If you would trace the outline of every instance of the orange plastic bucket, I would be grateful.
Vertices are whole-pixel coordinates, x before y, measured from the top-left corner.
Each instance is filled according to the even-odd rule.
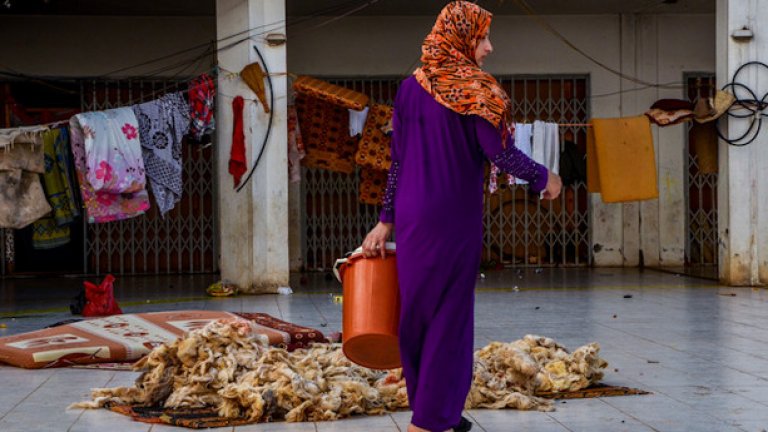
[[[373,369],[393,369],[401,366],[398,343],[398,326],[400,306],[394,244],[388,244],[386,258],[365,258],[359,248],[349,258],[338,260],[335,267],[336,273],[343,286],[343,310],[342,349],[347,358],[359,365]]]

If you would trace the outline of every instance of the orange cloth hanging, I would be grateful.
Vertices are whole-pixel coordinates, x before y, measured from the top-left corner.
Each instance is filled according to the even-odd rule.
[[[593,127],[588,130],[587,156],[588,192],[601,192],[604,203],[612,203],[644,200],[658,198],[657,172],[653,141],[649,119],[645,116],[605,119],[595,119],[591,121]]]

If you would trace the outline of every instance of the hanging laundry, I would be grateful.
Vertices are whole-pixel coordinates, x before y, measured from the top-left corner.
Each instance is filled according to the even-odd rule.
[[[659,126],[668,126],[690,121],[694,118],[694,104],[690,101],[679,99],[662,99],[655,102],[645,114],[649,119]]]
[[[523,152],[527,157],[532,158],[532,124],[526,123],[515,123],[515,146]],[[515,179],[515,184],[527,184],[527,181],[520,179]]]
[[[717,90],[715,96],[708,98],[700,97],[694,107],[694,120],[698,123],[705,123],[710,122],[719,118],[729,110],[736,100],[735,96],[729,92],[724,90]]]
[[[600,192],[604,202],[611,203],[653,199],[658,197],[656,162],[649,118],[643,115],[635,117],[600,119],[591,119],[593,127],[588,129],[587,153],[587,175],[589,192]]]
[[[104,111],[80,113],[70,119],[70,139],[82,196],[89,223],[101,223],[121,220],[144,214],[150,207],[146,185],[146,180],[136,117],[131,108],[121,108]]]
[[[369,111],[370,107],[366,107],[362,110],[357,110],[349,109],[349,133],[351,137],[360,136],[363,132],[363,128],[364,128]]]
[[[36,135],[49,129],[47,126],[38,125],[34,126],[29,126],[0,129],[0,150],[11,146],[15,142],[30,142],[36,138]]]
[[[300,95],[319,99],[339,107],[356,110],[362,110],[369,105],[369,98],[366,94],[330,83],[322,80],[307,76],[299,76],[293,83],[294,90]]]
[[[580,151],[574,142],[570,141],[565,141],[563,147],[560,157],[560,166],[559,175],[561,176],[563,185],[567,186],[586,181],[587,175],[586,161],[584,153]]]
[[[69,205],[72,211],[73,217],[79,216],[83,204],[79,193],[79,189],[76,177],[76,172],[72,155],[69,137],[69,130],[67,126],[62,126],[57,128],[58,132],[54,141],[54,152],[56,156],[56,163],[66,179],[65,191]]]
[[[245,67],[240,73],[241,78],[256,95],[264,109],[265,113],[270,113],[270,108],[266,98],[264,81],[265,75],[259,63],[251,63]]]
[[[304,166],[349,174],[355,171],[354,159],[358,144],[358,140],[348,135],[349,114],[346,108],[332,104],[320,99],[299,94],[296,99],[296,106],[302,138],[306,148],[306,155],[302,162]]]
[[[211,134],[215,128],[214,114],[214,107],[216,88],[213,80],[208,74],[203,74],[190,82],[188,93],[191,121],[189,133],[195,140],[200,141],[204,135]]]
[[[35,222],[33,228],[32,240],[34,249],[49,249],[61,246],[70,242],[70,225],[74,220],[77,211],[66,172],[59,162],[60,158],[56,151],[55,143],[60,141],[62,129],[54,129],[44,132],[42,135],[45,165],[45,172],[42,177],[46,197],[53,210],[51,214]]]
[[[133,111],[138,121],[143,160],[147,178],[157,205],[162,216],[172,209],[180,199],[183,191],[182,174],[182,139],[189,129],[190,117],[188,106],[181,93],[171,93],[149,102],[132,106]]]
[[[48,128],[43,127],[0,129],[0,228],[7,228],[20,229],[30,224],[44,216],[52,210],[45,198],[39,175],[45,173],[44,157],[41,133]]]
[[[559,134],[559,126],[555,123],[539,121],[535,121],[532,127],[533,140],[532,145],[532,156],[533,160],[543,165],[553,173],[558,174],[559,170],[559,157],[560,153]]]
[[[393,115],[393,107],[382,104],[375,104],[371,109],[363,129],[362,136],[359,142],[355,157],[356,164],[362,167],[377,170],[388,171],[391,164],[391,150],[390,148],[391,136],[385,134],[381,129],[390,123]]]
[[[388,172],[379,170],[369,169],[361,169],[360,172],[359,195],[359,201],[362,203],[379,206],[382,204],[382,199],[384,195],[388,177]]]
[[[303,143],[295,105],[288,105],[288,116],[287,120],[288,126],[288,153],[289,175],[289,182],[294,183],[301,181],[301,169],[300,162],[305,156],[305,151]]]
[[[235,188],[239,186],[242,176],[247,170],[245,143],[245,139],[243,127],[243,121],[244,99],[238,96],[233,99],[233,120],[234,122],[232,143],[230,152],[229,167],[229,173],[233,175],[234,183]]]

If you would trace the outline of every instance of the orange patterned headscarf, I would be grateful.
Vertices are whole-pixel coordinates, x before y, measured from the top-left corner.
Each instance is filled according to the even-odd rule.
[[[510,125],[512,120],[510,99],[495,78],[481,69],[475,59],[475,52],[478,42],[487,35],[493,14],[475,4],[467,1],[453,1],[444,7],[437,19],[430,33],[425,39],[422,46],[422,66],[415,71],[415,76],[420,85],[432,95],[437,102],[462,115],[476,114],[486,119],[498,128]]]

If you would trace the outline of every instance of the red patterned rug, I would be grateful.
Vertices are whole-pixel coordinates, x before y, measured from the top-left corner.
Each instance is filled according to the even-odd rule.
[[[123,363],[137,360],[159,345],[172,342],[189,331],[201,328],[210,322],[221,319],[244,318],[255,323],[260,334],[272,345],[291,350],[304,347],[313,342],[326,342],[325,336],[318,330],[289,323],[263,313],[234,313],[219,311],[184,310],[176,311],[116,315],[107,317],[89,319],[45,329],[0,338],[0,362],[24,368],[40,368],[103,363]]]

